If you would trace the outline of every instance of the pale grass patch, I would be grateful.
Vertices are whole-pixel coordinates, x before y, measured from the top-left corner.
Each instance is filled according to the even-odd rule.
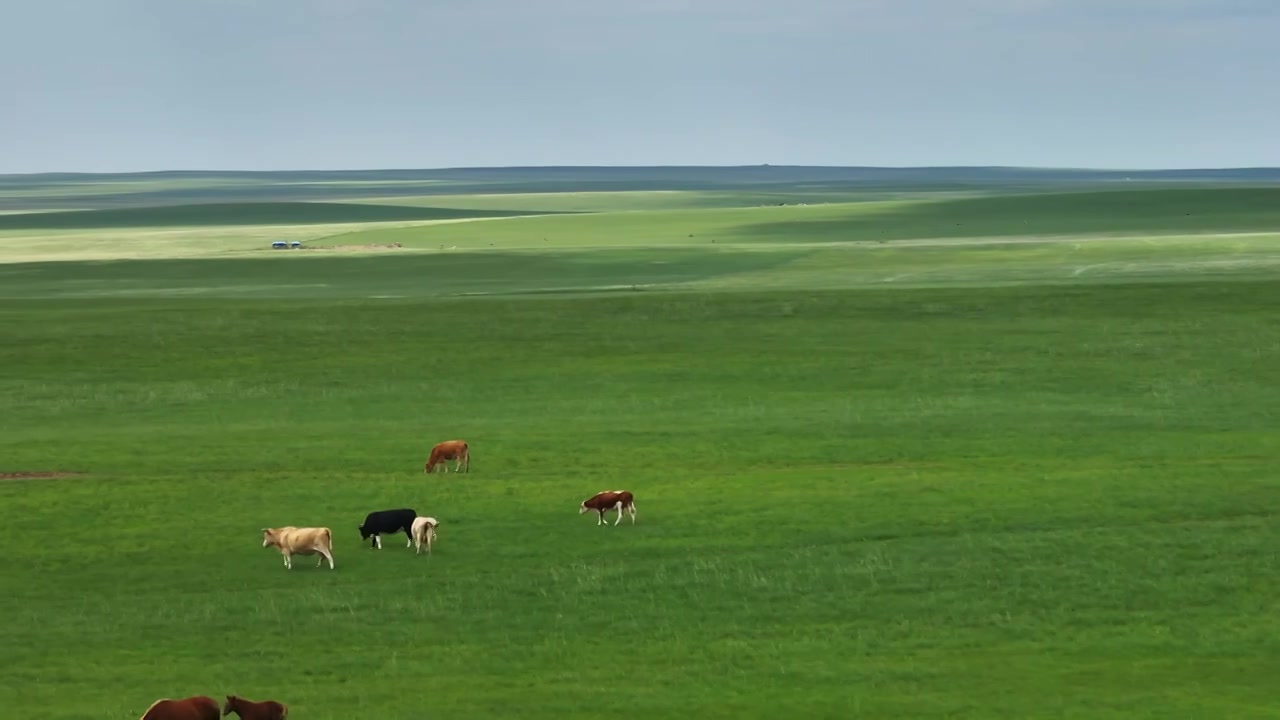
[[[372,230],[382,230],[441,224],[448,224],[507,218],[451,218],[447,219],[357,223],[147,228],[30,231],[26,230],[0,231],[0,263],[102,260],[159,259],[253,256],[279,256],[289,252],[304,254],[342,244],[341,236]],[[308,251],[272,250],[270,243],[277,240],[301,241]]]

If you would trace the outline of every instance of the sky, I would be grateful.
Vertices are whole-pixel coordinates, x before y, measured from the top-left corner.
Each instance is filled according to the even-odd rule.
[[[549,165],[840,165],[879,166],[997,165],[1133,169],[1280,166],[1280,0],[0,0],[0,173],[79,171],[361,169]]]

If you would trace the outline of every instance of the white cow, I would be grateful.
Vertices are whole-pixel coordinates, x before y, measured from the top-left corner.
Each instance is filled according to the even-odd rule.
[[[425,544],[428,554],[431,555],[431,546],[436,537],[436,529],[439,523],[435,518],[420,516],[414,519],[411,528],[411,534],[415,549],[415,554],[419,554],[423,545]]]

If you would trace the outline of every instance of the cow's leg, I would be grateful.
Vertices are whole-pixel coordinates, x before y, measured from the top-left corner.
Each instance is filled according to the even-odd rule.
[[[629,507],[629,512],[631,519],[632,524],[634,525],[636,521],[636,509],[633,503]]]
[[[381,549],[382,546],[380,538],[380,535],[374,535],[374,544],[377,549]]]
[[[291,555],[285,552],[283,555],[285,567],[288,569],[291,569]]]
[[[620,521],[623,515],[623,510],[622,503],[620,500],[615,506],[617,517],[614,524],[616,526]]]
[[[334,569],[334,562],[332,554],[329,550],[321,550],[322,556],[318,561],[317,567],[320,567],[327,558],[327,562],[328,561],[330,569]]]
[[[405,532],[407,539],[407,543],[406,547],[411,547],[413,544],[413,539],[411,529],[411,527],[406,527]]]

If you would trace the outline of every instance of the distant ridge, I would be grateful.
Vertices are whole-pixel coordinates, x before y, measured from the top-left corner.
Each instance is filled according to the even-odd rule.
[[[50,173],[0,176],[0,212],[112,209],[195,204],[323,201],[336,202],[407,197],[428,198],[419,204],[430,205],[433,196],[664,191],[781,195],[775,202],[794,198],[890,192],[1035,192],[1201,185],[1219,187],[1280,185],[1280,168],[1120,170],[986,166],[898,167],[769,165],[742,166],[552,166],[361,170],[235,171],[168,170],[131,173]]]

